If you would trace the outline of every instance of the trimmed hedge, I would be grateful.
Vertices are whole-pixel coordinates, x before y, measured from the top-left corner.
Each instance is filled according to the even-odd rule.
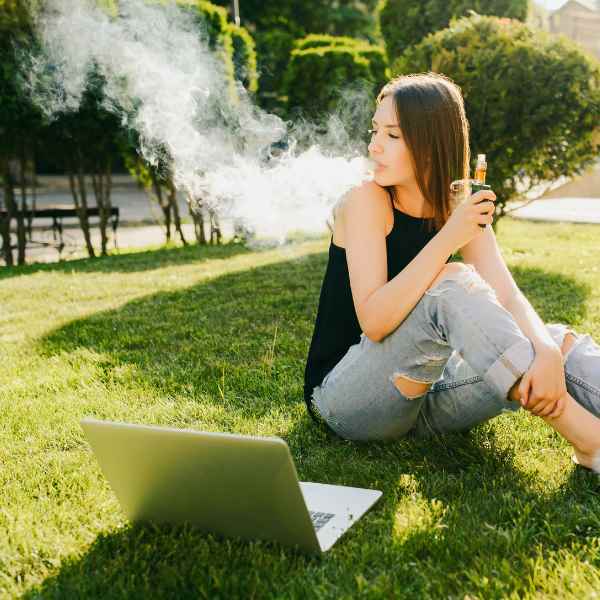
[[[258,98],[261,106],[268,111],[277,113],[284,117],[286,104],[283,85],[285,74],[296,39],[305,35],[305,31],[299,28],[293,23],[282,17],[267,20],[256,30],[255,34],[259,80],[258,89]]]
[[[247,30],[234,24],[230,23],[227,26],[227,31],[232,39],[233,49],[234,74],[236,80],[240,81],[249,92],[256,93],[258,89],[257,56],[254,40]]]
[[[322,34],[310,34],[295,41],[294,45],[294,49],[303,50],[310,48],[328,47],[335,46],[347,46],[352,47],[362,45],[370,46],[370,44],[358,39],[347,36],[337,36]]]
[[[357,49],[346,46],[334,47],[309,48],[302,50],[293,50],[285,77],[284,85],[287,95],[289,108],[295,111],[301,110],[306,117],[317,119],[335,110],[340,91],[349,85],[359,81],[365,81],[370,86],[374,85],[373,77],[369,61],[360,54]]]
[[[379,12],[379,21],[381,33],[384,39],[388,57],[391,62],[400,56],[405,49],[419,42],[427,35],[447,27],[452,19],[467,16],[470,10],[482,15],[513,18],[525,21],[528,11],[528,0],[383,0]]]
[[[233,100],[236,96],[235,83],[234,50],[232,37],[228,28],[227,18],[228,14],[226,9],[203,0],[177,0],[178,6],[184,10],[188,11],[200,29],[206,34],[209,48],[219,56],[223,67],[223,72],[226,79],[230,95]]]
[[[390,73],[388,67],[385,51],[383,48],[372,45],[362,40],[353,38],[346,36],[335,36],[319,34],[311,34],[295,41],[294,48],[299,51],[320,48],[324,49],[329,48],[345,48],[350,51],[354,51],[361,57],[367,59],[371,73],[370,79],[373,81],[375,88],[381,87],[389,78]]]
[[[518,195],[520,186],[554,180],[562,175],[569,176],[580,172],[597,158],[599,149],[594,140],[594,131],[600,121],[600,64],[586,55],[573,43],[562,37],[552,36],[530,28],[519,21],[477,15],[452,22],[450,27],[429,36],[395,62],[392,69],[396,74],[432,71],[447,75],[462,88],[471,129],[470,143],[473,154],[486,153],[488,158],[488,181],[496,192],[502,214],[505,202]]]

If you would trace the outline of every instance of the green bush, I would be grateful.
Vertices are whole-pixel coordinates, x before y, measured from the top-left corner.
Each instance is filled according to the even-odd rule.
[[[356,51],[358,55],[368,60],[371,73],[370,79],[374,82],[375,88],[380,88],[389,78],[389,71],[385,52],[383,48],[372,45],[362,40],[345,36],[335,36],[319,34],[310,34],[305,37],[295,41],[294,46],[295,50],[303,50],[319,48],[347,48],[352,51]]]
[[[339,98],[340,91],[352,84],[363,81],[370,86],[374,85],[373,77],[369,62],[357,49],[346,46],[334,47],[310,48],[302,50],[293,50],[288,68],[285,75],[284,88],[287,94],[289,108],[293,111],[301,111],[307,118],[318,119],[324,115],[331,113],[335,108]]]
[[[366,43],[362,40],[361,40],[347,36],[337,36],[322,34],[310,34],[302,38],[296,40],[294,44],[294,49],[303,50],[310,48],[314,48],[336,46],[349,46],[351,47]]]
[[[588,57],[574,44],[563,38],[536,31],[517,21],[477,15],[452,22],[450,27],[427,37],[419,44],[409,49],[391,68],[397,74],[430,71],[446,74],[462,88],[471,129],[470,141],[473,154],[486,152],[488,159],[488,180],[497,194],[502,215],[504,203],[533,185],[578,173],[597,157],[598,148],[594,141],[594,128],[598,126],[600,114],[600,64]]]
[[[305,32],[283,17],[278,17],[265,22],[255,33],[255,38],[257,50],[257,65],[259,77],[258,96],[260,105],[267,110],[284,115],[285,111],[285,103],[283,85],[284,75],[289,62],[295,39],[304,36]]]
[[[216,53],[220,58],[230,95],[234,100],[236,95],[235,86],[234,47],[232,37],[228,28],[227,17],[227,10],[204,0],[177,0],[177,4],[184,10],[189,12],[201,31],[206,34],[209,48]]]
[[[447,27],[451,19],[465,16],[472,10],[479,14],[513,18],[525,21],[528,10],[528,0],[448,0],[444,1],[434,0],[382,0],[379,11],[380,31],[385,41],[388,57],[391,62],[402,54],[407,47],[417,43],[427,35]]]
[[[253,39],[247,30],[230,23],[227,28],[233,43],[233,59],[235,72],[235,79],[243,83],[244,87],[250,92],[255,93],[258,88],[257,59],[255,44]]]

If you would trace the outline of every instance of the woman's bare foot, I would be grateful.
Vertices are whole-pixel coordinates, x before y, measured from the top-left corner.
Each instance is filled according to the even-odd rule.
[[[600,419],[588,411],[567,394],[565,400],[565,408],[562,414],[557,418],[542,417],[547,423],[566,439],[572,446],[578,461],[583,466],[589,468],[597,468],[600,461]]]

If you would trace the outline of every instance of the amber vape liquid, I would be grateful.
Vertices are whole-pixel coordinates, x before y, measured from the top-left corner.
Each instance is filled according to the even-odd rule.
[[[476,165],[475,176],[474,178],[477,183],[481,184],[485,184],[486,175],[487,169],[486,154],[478,154],[477,163]]]
[[[471,181],[471,193],[475,193],[481,190],[486,189],[491,189],[490,186],[485,184],[487,169],[486,154],[478,154],[475,172],[474,180]],[[478,225],[482,228],[485,228],[485,225]],[[479,203],[484,202],[485,200],[478,202]]]

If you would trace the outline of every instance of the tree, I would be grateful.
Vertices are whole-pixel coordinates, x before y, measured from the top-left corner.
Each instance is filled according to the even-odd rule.
[[[452,19],[465,16],[472,10],[479,14],[513,18],[525,21],[528,10],[528,0],[448,0],[440,2],[439,0],[382,0],[379,9],[379,18],[381,33],[385,41],[388,57],[391,62],[401,55],[405,49],[417,43],[429,34],[447,27]]]
[[[116,113],[103,108],[105,80],[97,65],[90,65],[85,88],[77,111],[62,112],[46,127],[44,149],[53,155],[58,163],[62,165],[69,177],[71,192],[89,257],[95,257],[95,252],[91,239],[89,216],[88,177],[90,178],[99,214],[99,226],[101,237],[101,255],[108,255],[108,225],[111,212],[112,166],[122,144],[123,131]]]
[[[137,153],[136,149],[133,145],[125,157],[126,165],[130,173],[140,185],[142,185],[152,200],[158,204],[163,213],[166,239],[167,244],[171,241],[171,226],[173,225],[183,245],[188,245],[181,226],[181,220],[177,200],[176,189],[173,182],[173,177],[170,169],[171,161],[164,150],[164,158],[159,165],[151,165]]]
[[[8,267],[13,264],[11,233],[12,220],[16,220],[17,228],[17,262],[22,265],[25,261],[26,237],[27,226],[25,222],[28,209],[28,198],[26,176],[29,166],[34,160],[41,123],[41,114],[30,100],[25,90],[22,71],[18,59],[35,45],[32,26],[32,13],[35,9],[35,3],[24,1],[10,3],[0,6],[0,107],[0,176],[2,183],[4,202],[0,202],[0,209],[4,209],[4,216],[0,220],[0,233],[4,260]],[[15,162],[19,164],[16,175],[10,164]],[[17,186],[20,190],[20,206],[15,191]]]
[[[197,26],[199,34],[213,52],[219,57],[225,82],[223,94],[211,94],[212,101],[219,105],[213,109],[209,108],[206,112],[216,115],[223,120],[223,125],[230,125],[236,114],[235,106],[239,100],[239,91],[235,82],[237,78],[250,93],[256,91],[256,54],[252,38],[246,30],[227,22],[227,11],[223,8],[202,0],[177,0],[179,7],[187,13]],[[131,174],[147,191],[151,199],[157,203],[162,210],[167,243],[171,240],[171,229],[172,223],[183,244],[187,243],[182,230],[176,193],[173,159],[165,147],[158,149],[159,157],[153,165],[138,154],[139,132],[130,131],[130,144],[125,146],[123,151],[125,162]],[[198,244],[208,243],[204,225],[207,219],[210,224],[210,243],[220,243],[222,238],[218,215],[209,207],[207,216],[204,198],[194,197],[188,192],[186,197]],[[130,114],[127,121],[135,123],[135,114]]]
[[[580,172],[597,158],[599,146],[597,138],[600,113],[600,64],[587,56],[572,42],[530,28],[519,21],[474,15],[453,21],[450,27],[429,36],[417,45],[410,48],[393,64],[392,71],[397,74],[430,71],[446,74],[461,87],[470,124],[470,143],[473,155],[486,152],[489,166],[488,180],[498,197],[496,218],[505,214],[505,203],[537,185]]]

